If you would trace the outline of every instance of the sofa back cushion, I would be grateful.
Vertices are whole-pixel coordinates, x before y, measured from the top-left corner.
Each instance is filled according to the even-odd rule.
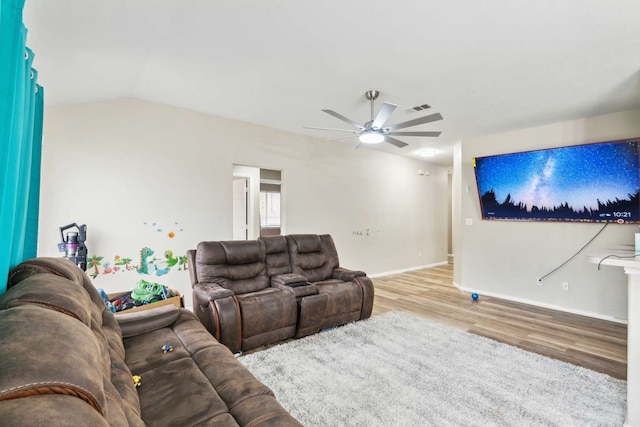
[[[266,265],[267,275],[271,277],[276,275],[292,273],[287,243],[285,236],[264,236],[257,239],[264,242],[266,251]]]
[[[23,262],[10,272],[8,290],[0,299],[2,337],[15,332],[26,336],[25,330],[36,342],[30,342],[26,339],[7,339],[13,345],[4,347],[9,353],[0,355],[0,378],[9,381],[24,381],[21,385],[12,384],[11,388],[24,390],[24,394],[4,395],[9,399],[32,395],[70,395],[78,397],[91,405],[112,425],[137,425],[141,424],[139,398],[131,377],[131,373],[124,361],[124,348],[119,325],[86,274],[75,265],[61,258],[38,258]],[[11,365],[11,360],[21,361],[19,371]],[[15,371],[20,374],[17,378],[10,377],[5,373]],[[20,319],[27,320],[30,325],[19,325]]]
[[[292,273],[300,274],[307,278],[308,281],[315,282],[325,280],[332,278],[333,270],[339,266],[339,261],[335,245],[331,236],[327,234],[323,235],[305,234],[287,235],[286,237],[290,258]]]
[[[68,279],[73,282],[80,284],[84,287],[89,286],[94,287],[85,273],[74,264],[66,259],[41,257],[28,260],[22,263],[18,266],[10,271],[8,279],[7,288],[14,286],[21,282],[28,277],[39,274],[50,274]]]
[[[216,283],[223,287],[231,290],[237,294],[243,294],[258,291],[269,287],[269,279],[266,272],[265,261],[266,252],[264,243],[258,239],[251,241],[216,241],[200,242],[197,247],[195,261],[195,275],[199,283]]]
[[[30,276],[24,279],[21,286],[17,286],[10,288],[11,292],[9,297],[0,299],[0,309],[6,309],[23,305],[36,305],[56,311],[64,313],[78,320],[88,327],[91,327],[93,320],[91,308],[92,303],[88,293],[84,292],[80,284],[69,280],[63,277],[51,274],[47,274],[47,281],[42,281],[42,275]],[[61,292],[64,288],[72,287],[77,289],[71,289],[67,292]]]
[[[101,348],[96,338],[87,327],[70,316],[36,305],[24,304],[0,311],[0,329],[3,341],[0,351],[1,358],[0,365],[0,401],[10,399],[36,395],[61,394],[73,395],[84,401],[105,417],[107,404],[103,386]]]

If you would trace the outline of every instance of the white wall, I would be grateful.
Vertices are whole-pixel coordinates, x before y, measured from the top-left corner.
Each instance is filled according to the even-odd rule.
[[[283,170],[284,208],[287,233],[329,233],[334,236],[342,266],[364,270],[371,274],[445,262],[447,253],[447,171],[443,167],[367,149],[354,150],[354,144],[331,142],[134,99],[123,99],[114,101],[48,108],[45,113],[39,249],[39,256],[58,256],[59,227],[72,222],[87,224],[89,255],[98,255],[113,268],[116,255],[133,259],[133,265],[139,265],[140,249],[146,246],[155,250],[156,266],[166,268],[165,249],[180,256],[203,240],[230,240],[232,236],[232,170],[234,164]],[[192,304],[188,273],[174,266],[164,276],[141,275],[133,270],[98,275],[93,283],[109,292],[130,289],[142,278],[171,286],[185,294],[188,306]],[[418,176],[417,169],[428,169],[431,176]],[[176,237],[167,237],[172,230]]]
[[[456,266],[454,280],[464,288],[476,290],[480,293],[493,294],[606,318],[627,319],[627,298],[626,277],[620,268],[604,267],[598,272],[596,265],[587,263],[587,254],[601,252],[620,245],[633,243],[634,233],[640,230],[634,225],[610,224],[588,249],[565,267],[545,279],[542,287],[536,286],[536,279],[549,272],[573,255],[601,228],[601,224],[532,222],[482,221],[478,195],[471,159],[479,156],[628,138],[640,136],[640,110],[630,111],[464,140],[457,169],[461,174],[460,190],[461,196],[461,211],[455,218],[461,234],[454,242]],[[568,280],[570,291],[563,291],[560,284]],[[473,220],[473,226],[464,225],[467,218]]]

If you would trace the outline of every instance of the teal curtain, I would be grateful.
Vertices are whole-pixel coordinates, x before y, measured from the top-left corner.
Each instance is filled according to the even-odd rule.
[[[6,291],[6,278],[10,269],[22,261],[36,256],[37,246],[43,114],[43,88],[37,84],[37,71],[32,68],[33,52],[26,47],[27,32],[22,19],[24,0],[0,0],[0,184],[0,295]]]

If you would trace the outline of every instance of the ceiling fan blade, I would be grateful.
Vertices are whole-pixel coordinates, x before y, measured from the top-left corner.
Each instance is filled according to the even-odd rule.
[[[356,133],[356,131],[354,130],[339,129],[333,128],[313,127],[303,126],[303,128],[308,129],[320,130],[335,131],[341,132]]]
[[[334,110],[323,109],[322,111],[336,118],[352,125],[358,128],[359,129],[364,129],[363,126],[350,119],[349,119],[342,115],[338,113],[333,111]]]
[[[348,135],[350,136],[345,136],[333,138],[326,140],[329,141],[333,141],[345,139],[349,138],[353,138],[356,136],[354,135]]]
[[[441,120],[444,119],[439,112],[434,114],[430,115],[408,121],[393,125],[392,125],[387,128],[391,131],[395,131],[395,130],[409,127]]]
[[[384,124],[389,118],[397,106],[395,104],[384,102],[382,106],[376,116],[372,124],[372,128],[382,128]]]
[[[390,135],[407,136],[413,136],[434,137],[438,137],[441,133],[441,131],[417,131],[413,132],[391,132]]]
[[[385,142],[387,142],[399,148],[402,148],[408,145],[407,143],[401,141],[391,137],[387,135],[385,135]]]

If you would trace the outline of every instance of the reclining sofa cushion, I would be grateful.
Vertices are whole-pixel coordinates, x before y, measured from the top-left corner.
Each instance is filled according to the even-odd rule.
[[[231,290],[238,295],[261,290],[269,287],[270,282],[266,272],[264,261],[265,257],[265,247],[261,241],[248,241],[206,242],[200,242],[197,247],[195,268],[198,282],[218,284],[224,288]]]
[[[141,385],[138,389],[142,414],[152,414],[152,420],[144,419],[151,425],[184,426],[207,425],[250,425],[261,420],[266,425],[298,425],[277,401],[270,390],[243,367],[226,347],[216,342],[193,314],[187,310],[174,307],[181,315],[172,325],[148,333],[125,338],[126,360],[132,371],[141,377]],[[165,352],[160,349],[166,345],[171,346],[171,351]]]
[[[304,276],[309,281],[313,283],[333,278],[333,272],[335,268],[339,267],[339,261],[335,245],[330,235],[299,234],[286,236],[289,253],[292,272]]]

